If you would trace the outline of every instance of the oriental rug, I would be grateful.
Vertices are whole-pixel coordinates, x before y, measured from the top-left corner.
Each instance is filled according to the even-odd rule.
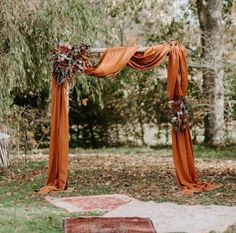
[[[119,194],[112,194],[110,195],[105,195],[87,196],[65,197],[59,198],[51,197],[49,196],[45,197],[46,201],[47,201],[57,207],[65,209],[66,211],[70,213],[75,212],[79,213],[90,212],[107,212],[115,209],[130,202],[130,201],[135,200],[137,200],[133,198],[125,195]]]
[[[87,218],[83,218],[65,219],[63,223],[64,231],[66,233],[156,233],[156,231],[153,225],[151,220],[147,218],[140,218],[136,217],[124,218],[112,218],[94,217],[91,217]]]

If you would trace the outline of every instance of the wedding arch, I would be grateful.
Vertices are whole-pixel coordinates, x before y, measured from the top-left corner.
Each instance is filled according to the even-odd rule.
[[[137,47],[117,47],[105,49],[105,51],[101,51],[94,49],[93,52],[103,52],[103,53],[97,65],[92,65],[88,58],[89,49],[87,45],[82,45],[74,47],[68,44],[60,45],[53,50],[53,55],[52,59],[53,63],[52,82],[51,93],[52,97],[51,126],[49,156],[48,175],[47,185],[39,190],[38,194],[46,194],[52,191],[58,191],[66,189],[68,169],[69,137],[69,128],[68,113],[69,101],[68,94],[69,86],[68,82],[76,71],[80,71],[87,75],[94,76],[100,78],[106,78],[114,75],[121,71],[125,66],[138,71],[143,71],[157,67],[162,63],[164,59],[168,56],[167,76],[167,94],[172,116],[172,144],[173,156],[176,174],[176,182],[183,192],[190,194],[196,192],[208,191],[216,189],[218,185],[200,182],[194,160],[194,154],[191,136],[186,117],[185,109],[185,97],[187,93],[188,81],[186,58],[186,52],[183,45],[175,41],[172,41],[141,49]]]

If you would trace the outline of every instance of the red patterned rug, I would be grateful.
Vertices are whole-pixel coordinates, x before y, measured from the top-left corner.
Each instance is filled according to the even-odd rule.
[[[125,195],[119,194],[110,194],[112,195],[108,195],[86,196],[69,197],[57,198],[51,197],[49,196],[45,197],[46,201],[47,201],[57,207],[62,208],[70,212],[84,213],[85,212],[105,212],[113,210],[121,206],[126,204],[135,199],[131,197]]]
[[[65,219],[63,223],[65,233],[157,233],[155,229],[151,220],[147,218],[140,218],[136,217],[126,218],[112,218],[94,217],[91,217],[87,218],[83,218]]]

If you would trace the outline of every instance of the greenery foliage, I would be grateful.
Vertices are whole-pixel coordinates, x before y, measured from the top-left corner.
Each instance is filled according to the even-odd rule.
[[[50,78],[51,66],[49,59],[51,55],[50,50],[54,48],[57,44],[67,41],[78,44],[84,41],[90,44],[94,44],[96,38],[105,38],[106,33],[106,29],[101,21],[104,15],[104,9],[99,2],[92,4],[88,9],[88,2],[84,0],[78,1],[74,1],[70,0],[66,1],[59,0],[47,1],[33,1],[23,0],[17,1],[5,0],[0,3],[1,14],[0,15],[0,80],[0,111],[1,125],[5,124],[12,128],[22,130],[14,119],[17,115],[18,120],[24,120],[21,116],[22,111],[29,112],[30,116],[30,109],[39,109],[44,112],[44,116],[48,116],[48,104],[50,100],[49,89],[50,91]],[[81,88],[75,88],[81,92],[88,92],[93,96],[100,96],[100,87],[99,80],[87,78],[81,75],[76,80],[76,86]],[[31,126],[28,130],[33,132],[35,124],[31,124]]]
[[[0,4],[0,80],[0,123],[14,129],[13,132],[18,138],[14,144],[23,144],[17,148],[35,148],[48,145],[50,112],[50,81],[51,63],[49,62],[50,52],[58,43],[68,42],[77,45],[83,42],[90,44],[95,47],[104,47],[126,45],[150,45],[173,39],[179,40],[186,46],[188,54],[189,74],[189,89],[188,94],[193,104],[193,112],[194,118],[191,117],[190,124],[193,129],[193,135],[197,142],[197,134],[202,131],[204,111],[207,102],[202,91],[202,83],[200,69],[200,34],[195,1],[181,1],[177,4],[172,1],[123,0],[115,1],[106,0],[102,1],[90,0],[65,0],[40,1],[26,0],[2,0]],[[134,144],[145,144],[144,135],[145,125],[150,125],[159,129],[156,138],[162,138],[161,134],[166,134],[165,143],[169,143],[170,126],[168,125],[164,109],[166,102],[166,63],[161,68],[152,70],[148,72],[134,72],[129,69],[125,69],[113,79],[103,80],[85,76],[79,73],[75,77],[70,96],[70,104],[71,146],[91,146],[118,145],[127,143]],[[224,8],[224,19],[226,23],[226,53],[225,58],[226,102],[225,115],[227,124],[236,118],[235,66],[232,62],[232,51],[235,47],[235,35],[231,12],[233,1],[225,1]],[[83,99],[88,99],[88,105],[83,105]],[[25,136],[32,135],[33,140]],[[32,146],[26,145],[34,142]]]
[[[58,0],[48,1],[38,1],[40,2],[22,0],[18,1],[3,0],[0,6],[1,12],[0,37],[1,59],[0,57],[1,73],[1,102],[5,102],[5,98],[13,98],[18,95],[31,105],[29,98],[34,98],[38,106],[45,106],[45,102],[48,102],[48,94],[50,83],[50,77],[51,65],[49,61],[50,55],[50,49],[53,49],[57,44],[67,41],[78,44],[84,41],[93,45],[95,38],[99,38],[99,34],[103,34],[103,27],[100,21],[103,15],[103,9],[100,3],[93,4],[88,9],[88,4],[86,0],[76,1],[69,0],[67,1]],[[87,90],[90,84],[86,79],[78,79],[77,81]]]

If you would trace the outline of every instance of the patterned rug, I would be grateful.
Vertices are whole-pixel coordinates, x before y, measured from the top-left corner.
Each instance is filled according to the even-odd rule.
[[[67,233],[157,233],[155,229],[151,220],[147,218],[129,217],[131,218],[112,218],[94,217],[91,217],[87,218],[83,218],[65,219],[63,222],[64,232]]]
[[[57,198],[51,197],[49,196],[45,197],[46,201],[47,201],[57,207],[62,208],[71,213],[74,212],[80,213],[91,212],[105,212],[113,210],[121,206],[126,204],[135,199],[131,197],[125,195],[119,194],[110,194],[112,195],[107,195],[87,196],[67,197]]]

